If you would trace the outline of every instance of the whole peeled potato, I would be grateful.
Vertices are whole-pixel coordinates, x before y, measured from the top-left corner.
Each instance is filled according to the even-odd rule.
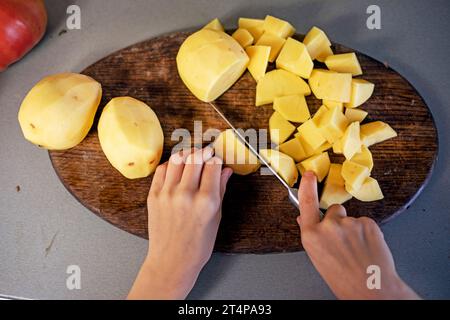
[[[195,96],[202,101],[207,102],[213,101],[221,95],[233,85],[245,71],[249,62],[249,58],[244,50],[236,40],[224,32],[210,29],[202,29],[189,36],[183,43],[180,48],[176,59],[179,74],[184,83]]]
[[[102,149],[112,166],[128,179],[134,179],[146,177],[154,172],[161,158],[163,149],[164,137],[160,123],[157,116],[149,106],[143,102],[130,97],[118,97],[111,100],[105,107],[101,115],[98,126],[98,135]]]
[[[63,73],[49,76],[44,78],[37,83],[26,96],[22,103],[19,111],[18,118],[22,131],[26,139],[35,144],[50,150],[63,150],[72,148],[81,142],[87,135],[93,123],[95,115],[101,99],[102,93],[101,84],[89,77],[84,75],[71,73]]]

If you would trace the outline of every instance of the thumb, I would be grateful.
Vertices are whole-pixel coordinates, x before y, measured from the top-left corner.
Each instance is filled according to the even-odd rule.
[[[220,191],[221,199],[223,200],[224,195],[226,191],[226,187],[229,179],[233,173],[233,171],[231,168],[227,167],[225,167],[222,171],[221,175],[220,184]]]

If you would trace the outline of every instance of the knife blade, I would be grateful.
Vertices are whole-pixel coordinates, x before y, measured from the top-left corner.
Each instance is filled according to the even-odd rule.
[[[238,139],[247,146],[250,151],[255,155],[262,164],[266,166],[269,170],[281,183],[288,191],[288,197],[290,202],[299,210],[298,190],[297,188],[293,188],[288,185],[285,181],[268,162],[259,153],[245,138],[233,125],[227,118],[213,102],[207,102],[225,122],[232,130]]]

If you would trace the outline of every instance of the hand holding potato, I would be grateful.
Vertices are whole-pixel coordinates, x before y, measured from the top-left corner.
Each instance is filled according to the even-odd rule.
[[[323,221],[320,221],[318,196],[317,191],[317,181],[313,172],[306,172],[302,178],[299,193],[300,208],[301,216],[297,218],[301,229],[302,243],[313,264],[335,295],[341,299],[419,299],[418,295],[401,280],[396,271],[391,253],[384,239],[381,231],[373,220],[365,217],[356,219],[351,217],[347,217],[344,207],[340,205],[334,205],[329,208]],[[369,290],[367,286],[367,268],[371,265],[379,266],[381,273],[381,288]]]
[[[168,162],[158,167],[153,178],[152,184],[148,198],[149,219],[148,224],[150,239],[148,255],[129,294],[128,299],[184,299],[192,288],[201,270],[210,258],[221,218],[221,205],[227,182],[232,173],[230,168],[222,169],[222,162],[220,158],[214,157],[212,147],[199,150],[181,152],[173,155]]]

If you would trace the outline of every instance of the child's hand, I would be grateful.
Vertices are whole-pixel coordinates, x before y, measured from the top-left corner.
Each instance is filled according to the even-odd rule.
[[[233,171],[229,168],[222,169],[222,160],[213,156],[213,150],[208,147],[200,150],[187,151],[173,155],[168,162],[158,167],[155,173],[148,198],[149,219],[148,224],[150,241],[148,256],[129,295],[130,299],[184,299],[192,288],[201,270],[211,256],[216,237],[221,216],[221,205],[227,182]]]
[[[381,231],[374,221],[366,217],[358,218],[347,217],[345,208],[340,205],[335,205],[329,208],[324,219],[320,222],[316,178],[313,172],[306,172],[302,178],[299,193],[300,208],[301,216],[297,219],[301,229],[302,244],[315,267],[338,298],[345,299],[415,299],[420,298],[398,277],[392,256]],[[368,290],[367,279],[372,274],[367,274],[367,268],[371,265],[379,266],[381,273],[381,289]]]

